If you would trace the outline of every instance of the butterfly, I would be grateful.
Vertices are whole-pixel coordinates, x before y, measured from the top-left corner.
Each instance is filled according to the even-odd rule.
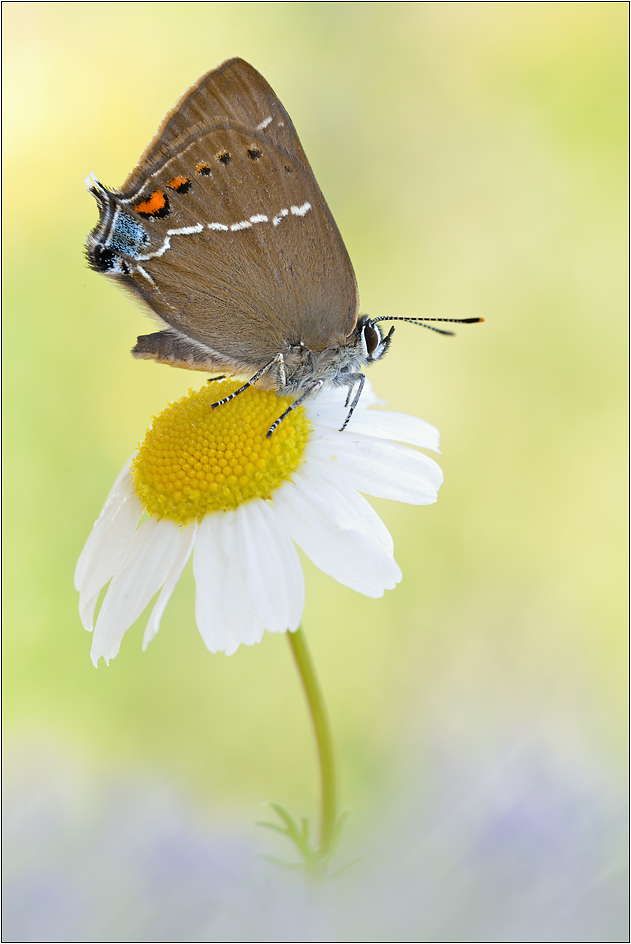
[[[144,302],[165,328],[139,337],[131,354],[174,366],[250,378],[239,390],[212,406],[220,406],[252,384],[296,397],[290,408],[270,427],[269,436],[288,412],[327,383],[348,389],[346,425],[360,398],[365,379],[362,369],[383,357],[391,344],[394,326],[384,337],[377,322],[403,320],[429,327],[427,320],[475,322],[482,319],[371,318],[359,315],[359,295],[352,265],[339,231],[310,166],[290,117],[266,80],[247,62],[235,57],[201,77],[166,116],[158,132],[119,191],[106,190],[92,174],[85,180],[99,207],[99,222],[87,238],[86,254],[91,268],[117,281]]]

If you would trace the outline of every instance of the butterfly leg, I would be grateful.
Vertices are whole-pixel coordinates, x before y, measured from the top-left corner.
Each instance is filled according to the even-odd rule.
[[[323,380],[318,380],[290,405],[286,411],[275,421],[266,433],[266,438],[270,438],[275,430],[280,424],[295,408],[299,406],[310,396],[319,391],[323,384]]]
[[[344,431],[348,424],[361,396],[365,382],[365,375],[359,372],[348,375],[348,394],[345,402],[345,406],[349,407],[349,402],[356,383],[357,385],[357,391],[354,396],[350,405],[348,413],[340,431]]]
[[[286,375],[284,365],[284,359],[281,352],[275,358],[254,374],[252,378],[239,388],[228,396],[211,404],[211,408],[216,408],[227,403],[256,383],[261,376],[269,370],[276,366],[277,376],[277,383],[284,385],[286,382]]]

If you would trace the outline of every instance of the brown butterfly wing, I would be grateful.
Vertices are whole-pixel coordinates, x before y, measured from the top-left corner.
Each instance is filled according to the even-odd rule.
[[[260,368],[290,343],[302,342],[317,352],[348,336],[356,325],[358,306],[356,281],[345,246],[305,156],[290,118],[266,81],[248,64],[235,58],[202,78],[171,112],[118,195],[121,209],[141,220],[151,240],[124,281],[159,315],[178,331],[240,366]]]
[[[167,160],[201,134],[228,125],[232,125],[253,131],[258,128],[257,133],[262,142],[272,145],[300,160],[308,167],[308,162],[292,122],[284,107],[269,84],[259,72],[242,59],[232,58],[200,78],[181,98],[165,117],[152,141],[144,151],[136,167],[128,177],[122,189],[122,193],[137,191],[144,181]]]

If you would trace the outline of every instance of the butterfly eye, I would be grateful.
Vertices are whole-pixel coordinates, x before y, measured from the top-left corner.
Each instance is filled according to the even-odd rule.
[[[362,329],[362,335],[368,356],[372,356],[377,349],[381,341],[381,333],[377,327],[373,325],[370,321],[366,320]]]

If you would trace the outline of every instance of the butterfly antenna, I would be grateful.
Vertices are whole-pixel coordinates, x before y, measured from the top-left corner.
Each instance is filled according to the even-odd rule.
[[[463,324],[467,324],[483,322],[484,318],[477,317],[460,319],[456,318],[419,318],[397,317],[382,316],[370,320],[373,324],[384,321],[402,321],[420,326],[444,335],[454,336],[454,332],[437,328],[426,322],[445,322]]]

